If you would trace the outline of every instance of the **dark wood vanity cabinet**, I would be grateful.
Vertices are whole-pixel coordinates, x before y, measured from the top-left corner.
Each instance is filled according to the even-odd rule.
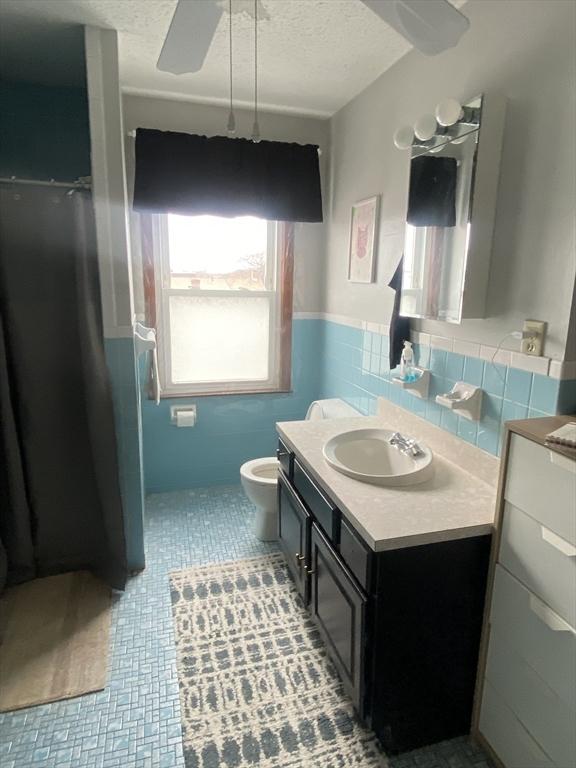
[[[315,621],[329,654],[361,719],[372,728],[388,753],[397,753],[469,733],[490,546],[490,535],[379,552],[371,550],[350,522],[341,513],[294,455],[283,460],[279,483],[280,544],[298,590]]]
[[[311,592],[310,611],[316,622],[331,657],[339,672],[348,693],[360,715],[364,715],[364,659],[363,646],[365,635],[365,617],[367,597],[356,585],[347,569],[316,524],[312,524],[311,533],[310,572],[311,582]]]

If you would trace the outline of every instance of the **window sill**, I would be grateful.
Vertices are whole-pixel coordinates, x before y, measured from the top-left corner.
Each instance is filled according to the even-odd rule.
[[[270,389],[251,389],[232,391],[190,392],[163,392],[160,396],[160,400],[191,399],[213,397],[226,397],[265,395],[286,395],[293,394],[293,390],[284,388],[272,388]],[[148,394],[147,400],[154,400],[154,396]]]

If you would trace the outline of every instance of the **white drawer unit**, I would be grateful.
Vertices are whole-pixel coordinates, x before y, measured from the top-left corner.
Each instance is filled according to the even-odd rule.
[[[503,515],[499,562],[539,597],[541,598],[572,626],[576,626],[576,547],[559,536],[514,506],[506,502]],[[576,515],[576,508],[572,514]]]
[[[522,658],[512,650],[499,633],[491,632],[486,670],[486,678],[511,710],[545,752],[559,768],[570,768],[576,765],[576,712],[566,704]]]
[[[543,446],[518,435],[512,435],[509,453],[504,498],[570,543],[576,546],[576,462]]]
[[[480,730],[504,765],[510,768],[556,768],[554,764],[499,696],[487,681],[484,686],[482,703],[479,722]]]
[[[490,615],[491,635],[501,636],[534,670],[542,679],[568,706],[576,711],[576,631],[544,602],[525,587],[501,566],[497,564],[494,585],[494,589]]]
[[[576,460],[563,451],[552,451],[545,444],[545,435],[568,420],[563,416],[509,423],[504,442],[503,464],[506,469],[501,479],[497,505],[496,526],[479,669],[473,733],[490,752],[497,765],[507,768],[576,768]]]

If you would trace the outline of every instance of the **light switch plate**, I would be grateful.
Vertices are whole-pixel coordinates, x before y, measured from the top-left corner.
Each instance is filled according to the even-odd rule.
[[[528,355],[539,356],[543,355],[543,347],[546,328],[546,323],[541,321],[531,320],[525,320],[523,326],[523,338],[521,344],[521,352]]]

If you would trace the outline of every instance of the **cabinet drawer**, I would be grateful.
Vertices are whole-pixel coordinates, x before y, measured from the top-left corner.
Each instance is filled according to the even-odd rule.
[[[505,567],[534,593],[542,599],[573,627],[576,627],[576,548],[506,501],[504,510],[499,560]]]
[[[328,500],[296,458],[293,463],[293,483],[298,492],[317,521],[331,540],[335,540],[336,536],[337,516],[337,511],[333,504]]]
[[[510,647],[522,657],[566,704],[576,711],[576,632],[543,602],[528,590],[502,567],[497,564],[496,569],[490,619],[491,625],[491,632],[505,638]]]
[[[490,637],[486,670],[486,678],[532,736],[557,766],[567,767],[576,765],[576,712],[560,699],[533,669],[496,633],[492,633]]]
[[[339,549],[341,557],[364,589],[368,590],[370,581],[371,552],[361,540],[360,540],[356,533],[344,517],[341,517],[340,524],[340,542]]]
[[[543,751],[496,692],[489,682],[485,680],[479,724],[480,730],[502,762],[506,768],[555,768],[553,762]]]
[[[508,463],[505,497],[510,503],[519,508],[574,545],[576,545],[576,516],[574,512],[576,505],[576,461],[552,452],[543,446],[517,435],[512,435]]]
[[[277,450],[277,458],[279,463],[287,478],[291,480],[292,478],[292,467],[294,455],[286,445],[279,439]]]

